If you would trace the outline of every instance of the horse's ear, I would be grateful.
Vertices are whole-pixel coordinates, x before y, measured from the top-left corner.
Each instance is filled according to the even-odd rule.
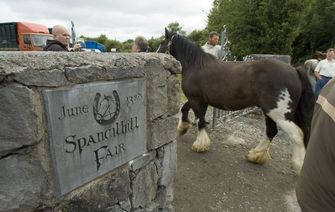
[[[171,38],[171,33],[166,27],[165,29],[165,39],[168,40]]]

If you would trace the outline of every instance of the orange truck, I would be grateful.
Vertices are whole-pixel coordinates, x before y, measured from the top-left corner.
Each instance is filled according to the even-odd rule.
[[[48,28],[43,25],[33,23],[21,22],[11,22],[9,23],[0,23],[0,51],[43,51],[43,47],[46,46],[46,39],[53,39],[52,35],[49,32]]]

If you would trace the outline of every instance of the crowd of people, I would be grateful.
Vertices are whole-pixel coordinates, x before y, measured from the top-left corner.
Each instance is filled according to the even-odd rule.
[[[74,44],[72,48],[70,50],[68,47],[70,39],[70,35],[68,31],[65,26],[59,25],[55,25],[52,29],[53,40],[47,40],[46,46],[44,47],[44,51],[80,51],[81,47],[82,46],[78,43]],[[132,52],[148,52],[149,50],[149,45],[147,40],[142,36],[137,36],[134,41],[132,48]]]

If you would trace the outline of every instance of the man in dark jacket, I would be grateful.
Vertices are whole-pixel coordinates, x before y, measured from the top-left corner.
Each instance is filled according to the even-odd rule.
[[[52,32],[54,39],[55,40],[47,40],[47,44],[44,48],[44,51],[69,51],[68,47],[67,47],[69,42],[70,36],[69,32],[67,30],[64,26],[58,25],[57,25],[53,27]],[[79,50],[80,49],[80,45],[76,44],[73,49],[75,51]]]
[[[311,134],[305,157],[303,166],[298,180],[298,184],[296,190],[297,198],[303,212],[326,212],[335,211],[335,91],[335,79],[331,79],[322,90],[316,102],[312,121]]]

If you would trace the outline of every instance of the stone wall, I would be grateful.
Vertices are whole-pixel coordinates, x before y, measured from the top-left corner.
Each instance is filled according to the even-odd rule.
[[[33,53],[21,52],[0,52],[0,188],[0,211],[108,211],[113,212],[136,211],[174,211],[171,204],[173,197],[173,177],[176,170],[176,139],[175,128],[178,121],[175,117],[179,109],[179,82],[175,75],[181,71],[180,64],[169,55],[161,54],[116,54],[37,52]],[[133,78],[141,78],[146,80],[147,140],[146,153],[107,173],[90,182],[83,185],[64,195],[58,195],[50,150],[48,128],[42,91],[45,89],[67,87],[94,82],[115,81]]]

